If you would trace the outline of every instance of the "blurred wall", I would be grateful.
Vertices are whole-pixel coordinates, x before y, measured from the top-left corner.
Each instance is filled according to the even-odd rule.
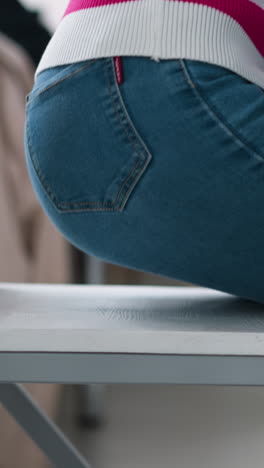
[[[49,27],[50,31],[54,30],[59,22],[69,2],[68,0],[22,0],[20,2],[31,9],[36,9],[40,11],[43,22]]]
[[[25,96],[31,90],[33,83],[34,65],[25,49],[15,42],[12,38],[0,33],[0,175],[0,282],[16,282],[67,283],[71,281],[71,251],[67,242],[55,228],[41,209],[30,182],[26,166],[23,140],[25,117]],[[50,465],[42,453],[16,423],[0,404],[0,468],[46,468]],[[25,386],[51,418],[55,419],[60,395],[61,385],[36,384],[32,383]],[[18,30],[21,23],[15,18],[15,26]],[[8,15],[0,18],[8,24]]]

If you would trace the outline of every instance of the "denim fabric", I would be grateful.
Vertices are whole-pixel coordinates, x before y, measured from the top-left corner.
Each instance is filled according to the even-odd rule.
[[[56,228],[76,247],[107,262],[218,290],[264,304],[264,90],[227,69],[212,64],[184,59],[164,60],[157,62],[147,57],[122,57],[124,82],[118,85],[113,57],[93,59],[46,70],[40,73],[27,100],[25,132],[25,147],[28,170],[36,194],[42,207]]]

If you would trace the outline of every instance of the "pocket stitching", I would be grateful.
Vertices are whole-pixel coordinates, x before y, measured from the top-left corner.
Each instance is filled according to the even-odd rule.
[[[135,165],[125,180],[121,188],[113,205],[114,206],[117,204],[122,192],[124,188],[128,183],[129,179],[133,178],[132,179],[126,192],[123,196],[124,200],[123,205],[128,197],[130,192],[143,173],[149,162],[151,157],[147,149],[145,155],[149,156],[146,160],[145,164],[141,168],[138,174],[134,175],[140,165],[144,159],[144,154],[138,151],[138,148],[137,148],[140,137],[135,135],[136,131],[128,115],[123,102],[122,97],[119,90],[119,85],[117,84],[116,75],[113,69],[114,65],[113,63],[113,59],[111,59],[110,65],[112,68],[115,77],[114,84],[117,91],[117,100],[120,105],[116,105],[114,98],[114,94],[111,89],[111,83],[108,71],[106,71],[107,82],[113,108],[121,127],[123,129],[128,141],[134,148],[138,156],[138,158]],[[122,121],[121,116],[121,112],[123,112],[125,119],[125,125]]]
[[[76,70],[72,72],[58,80],[53,83],[46,88],[43,89],[35,94],[32,95],[32,97],[31,99],[29,94],[29,98],[27,102],[28,103],[32,102],[33,100],[47,91],[52,88],[56,86],[60,83],[74,75],[77,74],[83,70],[90,67],[91,66],[100,59],[92,59],[92,61],[90,61]]]
[[[89,202],[71,203],[64,203],[59,201],[51,189],[38,163],[37,162],[37,158],[34,157],[34,152],[32,144],[31,139],[29,124],[29,117],[28,117],[26,126],[27,130],[28,146],[30,158],[32,162],[33,166],[41,184],[46,192],[48,196],[55,205],[56,209],[60,210],[60,207],[67,206],[79,206],[83,204],[88,205],[101,205],[102,209],[110,211],[113,211],[113,207],[109,208],[105,208],[110,202],[103,204],[100,202],[93,202],[87,201]],[[77,210],[73,208],[67,211],[72,212]],[[88,207],[84,210],[94,210]],[[95,207],[96,211],[99,208]],[[66,212],[66,210],[63,209],[63,212]],[[81,209],[78,211],[85,211]]]
[[[250,143],[243,139],[241,135],[236,134],[236,130],[230,124],[223,121],[223,117],[211,102],[203,96],[202,91],[198,84],[194,82],[191,72],[188,67],[186,61],[183,59],[179,59],[183,74],[185,80],[194,92],[208,113],[210,115],[214,118],[220,127],[230,136],[231,136],[236,143],[252,155],[256,156],[258,160],[261,160],[261,162],[264,162],[264,155],[259,154],[254,148],[252,148]]]
[[[103,206],[101,202],[94,202],[70,203],[63,203],[59,201],[51,189],[37,162],[37,160],[34,156],[34,152],[32,144],[31,139],[29,124],[29,119],[28,117],[26,126],[27,130],[28,147],[30,158],[32,162],[34,168],[40,182],[47,195],[53,203],[56,209],[61,212],[60,207],[64,206],[78,206],[82,204],[97,204],[102,206],[101,210],[108,211],[113,211],[113,208],[104,208],[107,204],[107,203]],[[99,210],[97,207],[93,208],[88,208],[77,210],[79,211],[90,211],[94,209]],[[74,212],[78,211],[74,208],[67,211],[70,212]],[[63,212],[67,212],[65,209],[62,209]]]
[[[136,172],[138,168],[144,159],[144,154],[139,152],[136,144],[140,138],[139,136],[135,136],[135,129],[133,128],[133,124],[129,122],[130,120],[125,108],[123,106],[122,95],[117,96],[117,100],[121,106],[117,106],[115,102],[113,93],[111,89],[111,83],[109,75],[108,70],[105,70],[109,92],[114,111],[117,117],[121,127],[124,131],[126,135],[128,141],[134,148],[138,155],[138,158],[136,163],[123,183],[117,195],[115,200],[111,204],[112,208],[107,209],[114,211],[116,205],[117,205],[125,186],[127,185],[129,180],[132,179],[123,197],[123,201],[120,210],[122,210],[126,202],[131,191],[137,182],[140,178],[144,171],[150,161],[151,157],[147,150],[145,154],[149,156],[146,160],[145,164],[143,165],[138,173]],[[110,202],[106,203],[98,202],[81,202],[75,203],[61,202],[58,204],[62,207],[88,205],[98,205],[102,207],[107,206]],[[126,125],[122,122],[121,117],[121,108],[125,115],[125,119]],[[112,68],[113,70],[113,61],[112,59],[108,62]],[[115,89],[119,92],[119,88],[115,80]],[[133,139],[131,138],[131,134],[133,134]]]
[[[139,171],[137,171],[138,167],[144,160],[144,154],[139,152],[137,147],[140,142],[144,149],[145,144],[141,139],[134,128],[127,113],[122,100],[122,97],[119,93],[120,110],[117,105],[116,105],[111,87],[111,82],[108,74],[106,70],[107,82],[109,91],[114,111],[117,116],[118,120],[126,135],[128,141],[134,148],[138,155],[137,162],[123,183],[118,193],[114,202],[93,202],[89,201],[81,202],[60,202],[51,189],[37,162],[37,158],[35,158],[31,140],[29,124],[29,115],[27,121],[27,128],[29,152],[32,163],[42,185],[47,194],[54,204],[57,210],[63,211],[64,213],[68,212],[101,211],[115,211],[115,208],[124,189],[130,179],[132,179],[123,197],[123,200],[119,209],[121,212],[132,190],[150,162],[151,158],[149,151],[145,147],[146,160]],[[125,118],[126,126],[121,119],[121,110],[122,108]],[[113,62],[111,59],[110,66],[113,67]],[[98,205],[93,207],[86,205]],[[132,141],[131,134],[133,134],[133,139]],[[86,207],[81,208],[82,204]],[[82,69],[90,65],[90,64],[82,68]],[[79,69],[73,73],[80,71]],[[116,82],[114,86],[118,86]],[[67,75],[68,78],[71,75]]]
[[[31,140],[31,136],[29,124],[29,116],[27,117],[26,126],[26,131],[28,147],[28,153],[33,166],[37,176],[47,195],[49,197],[56,207],[56,204],[54,195],[47,184],[46,183],[45,177],[42,176],[42,172],[37,163],[37,161],[35,157],[34,158],[34,153]]]

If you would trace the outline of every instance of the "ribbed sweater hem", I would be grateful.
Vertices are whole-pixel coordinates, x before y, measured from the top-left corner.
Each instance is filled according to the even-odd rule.
[[[263,52],[253,41],[239,22],[231,16],[211,7],[202,4],[180,1],[158,0],[138,0],[121,2],[115,4],[77,10],[64,16],[47,47],[37,68],[35,78],[43,70],[60,65],[64,65],[94,58],[118,56],[139,56],[150,57],[156,60],[182,58],[210,63],[227,68],[264,89],[264,37],[263,41]],[[262,13],[264,19],[264,12],[261,7],[254,5]]]

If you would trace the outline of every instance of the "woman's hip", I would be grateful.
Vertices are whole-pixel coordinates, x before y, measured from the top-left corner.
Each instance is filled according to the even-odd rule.
[[[122,57],[124,82],[117,83],[113,58],[98,59],[42,72],[28,100],[25,133],[26,156],[32,182],[40,202],[51,220],[69,241],[84,251],[110,262],[221,290],[264,302],[264,295],[260,284],[264,266],[264,135],[263,130],[264,94],[261,89],[229,71],[216,66],[187,60],[167,60],[158,63],[143,57]]]

